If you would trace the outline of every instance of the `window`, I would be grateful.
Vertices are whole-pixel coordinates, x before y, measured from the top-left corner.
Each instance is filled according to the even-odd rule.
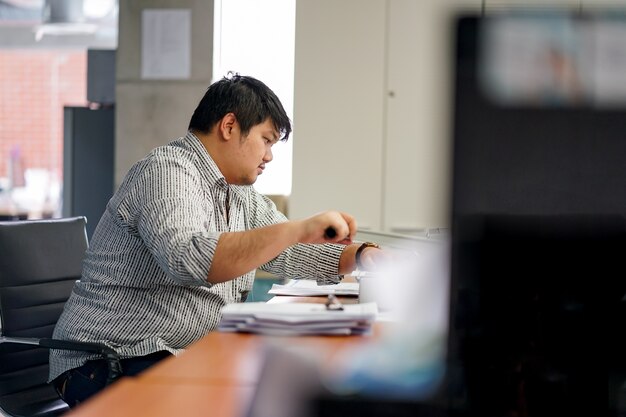
[[[0,218],[20,216],[35,217],[60,215],[60,207],[63,167],[63,106],[86,106],[87,49],[115,49],[117,42],[117,0],[98,0],[45,2],[41,0],[0,0]],[[44,13],[44,3],[50,6],[49,13]]]
[[[215,0],[214,66],[213,73],[216,81],[231,71],[257,78],[265,83],[277,94],[290,118],[293,114],[294,47],[295,43],[295,0]],[[280,194],[287,195],[291,194],[292,174],[292,145],[293,135],[287,143],[279,143],[273,146],[274,159],[257,181],[255,188],[263,194]]]

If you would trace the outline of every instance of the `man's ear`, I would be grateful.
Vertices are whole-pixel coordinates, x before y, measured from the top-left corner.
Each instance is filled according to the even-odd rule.
[[[222,137],[226,140],[229,140],[233,135],[233,129],[235,129],[237,124],[237,120],[235,114],[231,112],[226,114],[218,123],[218,127]]]

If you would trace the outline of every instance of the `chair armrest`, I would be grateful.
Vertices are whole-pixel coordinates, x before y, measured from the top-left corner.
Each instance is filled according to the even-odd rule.
[[[110,384],[122,375],[122,369],[119,355],[111,348],[103,344],[85,342],[62,340],[47,338],[24,338],[0,336],[0,343],[10,343],[17,344],[32,345],[50,349],[68,350],[89,352],[96,353],[103,357],[107,363],[108,373],[106,384]]]

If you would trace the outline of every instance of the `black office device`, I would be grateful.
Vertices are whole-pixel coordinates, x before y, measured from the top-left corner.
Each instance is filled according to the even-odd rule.
[[[610,36],[626,28],[625,15],[526,14],[521,15],[467,16],[457,20],[454,81],[451,311],[446,398],[450,415],[493,417],[516,416],[626,416],[626,345],[625,341],[626,243],[626,94],[606,87],[620,72],[606,63],[606,48],[613,45],[613,58],[619,67],[621,42]]]
[[[115,50],[87,50],[87,98],[90,106],[64,106],[64,136],[63,215],[67,217],[74,216],[85,216],[87,220],[87,234],[90,239],[114,191],[115,129]]]

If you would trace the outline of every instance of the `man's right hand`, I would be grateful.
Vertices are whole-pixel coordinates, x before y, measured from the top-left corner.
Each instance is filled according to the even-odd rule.
[[[316,244],[327,243],[350,244],[357,233],[357,224],[355,218],[346,213],[337,211],[325,211],[317,214],[308,218],[294,222],[298,224],[300,232],[298,239],[300,243],[314,243]],[[335,232],[334,236],[327,234],[329,227]]]

